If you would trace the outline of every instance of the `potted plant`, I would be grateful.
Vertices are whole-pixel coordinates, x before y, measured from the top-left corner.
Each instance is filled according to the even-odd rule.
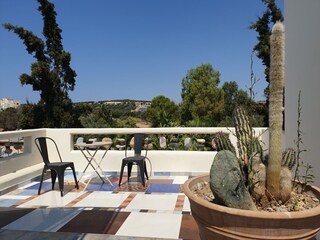
[[[269,108],[269,153],[266,161],[261,143],[252,130],[248,117],[241,107],[235,109],[234,113],[235,125],[235,131],[238,141],[237,151],[232,145],[228,137],[224,134],[216,134],[217,153],[210,169],[210,175],[201,176],[190,179],[183,185],[183,191],[189,199],[192,214],[198,225],[201,239],[310,239],[316,236],[320,228],[320,189],[308,185],[308,175],[305,183],[301,183],[295,174],[294,180],[293,179],[291,170],[299,158],[293,149],[289,149],[282,153],[282,129],[284,62],[284,26],[278,21],[272,29],[271,44],[270,91]],[[295,198],[291,194],[300,194],[299,197],[307,196],[315,202],[309,209],[300,210],[301,199]],[[198,196],[194,192],[202,188],[212,193],[214,199],[210,201]],[[301,141],[301,132],[298,126],[298,135],[297,146]],[[267,211],[260,211],[256,208],[262,208]],[[302,152],[297,149],[298,155]]]

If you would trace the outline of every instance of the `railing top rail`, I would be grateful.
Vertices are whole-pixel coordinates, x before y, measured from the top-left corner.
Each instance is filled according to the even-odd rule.
[[[0,139],[4,139],[18,137],[24,137],[29,136],[37,132],[46,131],[46,129],[44,128],[40,129],[32,129],[22,130],[18,130],[10,131],[0,132]]]
[[[20,137],[29,136],[40,131],[49,132],[54,131],[52,132],[66,131],[72,134],[131,134],[135,133],[156,134],[212,134],[216,133],[220,131],[225,132],[231,132],[229,131],[235,132],[233,127],[228,128],[224,127],[167,127],[165,128],[46,128],[36,129],[20,130],[12,131],[0,132],[0,140],[15,137]],[[264,131],[268,128],[254,128],[258,131]]]
[[[58,129],[47,129],[47,131],[68,131],[72,134],[131,134],[135,133],[156,134],[213,134],[221,131],[225,132],[234,131],[234,128],[216,127],[168,127],[164,128],[80,128]],[[254,129],[263,131],[268,128],[256,128]]]

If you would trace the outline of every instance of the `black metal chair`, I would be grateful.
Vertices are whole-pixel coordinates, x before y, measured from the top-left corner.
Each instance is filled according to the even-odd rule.
[[[50,170],[51,174],[52,185],[52,189],[53,191],[57,175],[58,177],[59,187],[61,194],[61,196],[63,196],[64,186],[64,176],[66,168],[70,167],[71,168],[73,172],[74,178],[76,184],[76,188],[79,189],[78,183],[73,162],[63,162],[57,145],[55,141],[51,138],[47,137],[39,137],[35,139],[35,143],[42,157],[44,163],[38,194],[40,194],[41,189],[44,176],[44,173],[48,170]],[[49,154],[51,159],[53,158],[61,160],[58,162],[50,162],[49,158]],[[49,153],[49,148],[50,150],[50,154]]]
[[[129,181],[131,174],[132,167],[133,165],[137,165],[139,167],[141,180],[142,181],[142,185],[145,186],[145,179],[144,175],[146,175],[147,180],[149,179],[148,177],[146,163],[145,161],[147,157],[147,152],[148,148],[146,148],[144,157],[141,154],[144,144],[144,134],[140,133],[136,133],[138,134],[134,134],[134,147],[133,145],[134,151],[134,156],[127,157],[127,149],[128,147],[126,145],[125,152],[125,157],[122,161],[120,176],[119,183],[119,187],[121,184],[124,168],[126,166],[127,166],[128,176],[128,181]]]

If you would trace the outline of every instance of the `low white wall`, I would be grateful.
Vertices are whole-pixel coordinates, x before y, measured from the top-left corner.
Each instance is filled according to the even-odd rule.
[[[209,172],[211,165],[213,159],[216,153],[215,151],[170,151],[152,150],[147,152],[147,157],[151,160],[147,164],[148,171],[157,172],[196,173],[205,173]],[[102,161],[101,166],[104,171],[116,172],[120,171],[121,164],[123,159],[125,155],[125,151],[109,150],[105,157]],[[81,152],[74,150],[69,155],[71,160],[74,161],[76,169],[81,172],[86,166],[87,162]],[[103,150],[99,150],[96,155],[96,159],[100,160],[104,152]],[[128,151],[128,156],[132,156],[134,151]],[[92,167],[89,167],[88,171],[93,171]],[[137,170],[134,167],[133,172]],[[150,162],[152,164],[150,169]]]
[[[44,129],[39,129],[35,130],[30,130],[12,131],[4,132],[0,133],[0,140],[15,138],[24,138],[24,153],[20,154],[15,154],[11,156],[3,158],[0,158],[0,176],[17,171],[24,168],[35,165],[42,162],[40,155],[35,155],[36,146],[34,144],[34,138],[45,135],[47,131]]]
[[[230,133],[235,130],[232,128],[229,129],[225,128],[123,128],[119,129],[111,128],[104,128],[96,129],[41,129],[5,132],[0,133],[0,140],[20,137],[24,137],[24,153],[1,159],[0,162],[0,189],[8,187],[30,179],[40,174],[42,163],[42,158],[34,143],[35,138],[41,136],[47,136],[53,138],[57,144],[64,161],[71,161],[75,163],[76,171],[82,172],[86,166],[87,162],[80,150],[74,150],[74,142],[73,135],[90,134],[97,134],[101,135],[106,134],[131,134],[135,133],[156,134],[212,134],[221,131]],[[211,164],[216,152],[212,151],[182,151],[148,150],[148,157],[150,160],[151,166],[147,162],[148,171],[157,172],[171,172],[176,173],[195,174],[206,173],[210,171]],[[119,172],[122,160],[125,155],[125,151],[109,150],[104,160],[102,161],[101,166],[104,171]],[[268,146],[268,133],[265,128],[256,128],[256,135],[260,135],[262,141]],[[96,159],[100,160],[105,151],[99,150],[96,155]],[[230,136],[232,142],[236,146],[236,137],[231,133]],[[92,172],[93,170],[90,166],[87,171]],[[128,155],[132,153],[132,151],[128,151]]]
[[[234,128],[150,128],[121,128],[117,129],[113,128],[101,128],[99,129],[47,129],[46,135],[56,140],[62,155],[66,161],[73,161],[77,170],[82,171],[87,164],[87,162],[82,154],[80,150],[73,150],[73,146],[74,144],[72,136],[76,134],[78,135],[85,134],[131,134],[135,133],[156,134],[213,134],[221,131],[230,133],[230,131],[234,132]],[[180,151],[150,150],[148,152],[148,156],[151,162],[153,172],[161,172],[165,171],[176,172],[181,172],[204,173],[209,172],[211,164],[216,152],[212,151]],[[120,171],[121,162],[125,154],[125,151],[109,150],[104,160],[101,165],[103,170],[108,171]],[[266,128],[255,128],[256,135],[261,137],[262,142],[267,146],[268,144],[268,132]],[[103,150],[99,150],[96,156],[97,159],[101,159],[104,152]],[[230,138],[235,147],[236,145],[236,138],[231,132]],[[91,166],[88,171],[92,170]],[[131,154],[129,150],[127,154]]]

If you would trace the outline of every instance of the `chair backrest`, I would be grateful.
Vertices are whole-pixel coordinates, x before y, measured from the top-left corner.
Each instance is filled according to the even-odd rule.
[[[134,142],[133,147],[134,151],[134,155],[137,156],[141,156],[141,153],[144,146],[144,134],[142,133],[137,133],[133,135]],[[125,151],[125,155],[127,158],[127,150],[128,146],[126,146]],[[147,150],[146,148],[145,157],[147,154]],[[127,144],[127,141],[126,142]]]
[[[53,144],[58,155],[61,163],[62,161],[62,159],[58,148],[56,143],[52,138],[46,137],[39,137],[35,139],[35,143],[42,157],[43,161],[46,165],[49,164],[50,164],[49,156],[49,152],[48,147],[49,143]]]
[[[141,155],[141,152],[143,148],[144,144],[144,134],[140,133],[136,133],[138,134],[134,134],[134,154],[137,155]]]

